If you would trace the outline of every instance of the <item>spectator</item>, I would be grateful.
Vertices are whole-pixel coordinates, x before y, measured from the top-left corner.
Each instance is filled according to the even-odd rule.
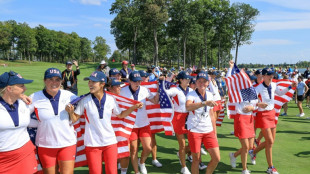
[[[310,91],[310,90],[308,90],[305,96],[307,100],[306,103],[306,107],[309,107]],[[306,82],[305,83],[308,87],[309,89],[310,87],[310,75],[308,75],[307,78],[308,78]]]
[[[131,64],[131,69],[132,71],[136,71],[135,64]]]
[[[106,62],[105,60],[102,60],[100,64],[97,69],[97,71],[101,71],[102,72],[107,76],[109,75],[110,68]]]
[[[308,78],[309,74],[310,76],[310,71],[308,66],[307,68],[303,75],[305,77],[303,78]]]
[[[303,81],[303,77],[301,76],[298,77],[297,93],[297,105],[299,109],[299,113],[300,112],[297,116],[299,117],[303,117],[305,115],[303,111],[302,104],[302,103],[309,88],[308,87]]]
[[[149,82],[156,81],[158,78],[159,77],[155,71],[155,66],[153,65],[152,64],[151,68],[148,69],[148,73],[150,74],[149,78]]]
[[[78,62],[75,60],[72,61],[74,62],[68,61],[66,63],[66,71],[65,69],[62,73],[62,81],[63,89],[67,90],[72,92],[73,94],[78,95],[77,80],[78,82],[77,77],[80,73],[80,68],[79,70]],[[76,68],[76,71],[73,71],[72,68],[72,64],[74,64]]]
[[[121,76],[121,78],[123,82],[128,82],[129,74],[133,71],[130,69],[128,69],[128,62],[124,60],[123,62],[122,60],[122,67],[124,67],[120,70]]]

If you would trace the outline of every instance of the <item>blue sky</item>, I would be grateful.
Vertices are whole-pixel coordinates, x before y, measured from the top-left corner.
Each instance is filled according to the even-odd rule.
[[[302,60],[310,61],[310,0],[231,0],[231,3],[236,2],[244,2],[250,4],[259,10],[261,14],[257,17],[255,31],[251,39],[252,45],[244,45],[239,48],[238,63],[262,63],[266,64],[288,63],[295,63]],[[110,34],[110,23],[114,16],[109,14],[109,10],[114,0],[0,0],[0,21],[3,21],[12,19],[18,22],[25,22],[34,27],[40,24],[50,29],[58,31],[60,30],[68,33],[77,32],[80,36],[88,38],[93,41],[96,36],[101,36],[105,38],[112,51],[117,49],[114,39],[114,36]],[[232,54],[236,54],[233,49]]]

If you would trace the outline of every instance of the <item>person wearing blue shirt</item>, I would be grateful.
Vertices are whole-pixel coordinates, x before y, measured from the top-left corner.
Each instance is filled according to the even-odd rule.
[[[122,83],[123,82],[128,82],[129,75],[132,71],[132,70],[128,68],[128,62],[126,61],[122,61],[122,66],[124,67],[120,70],[121,76]]]

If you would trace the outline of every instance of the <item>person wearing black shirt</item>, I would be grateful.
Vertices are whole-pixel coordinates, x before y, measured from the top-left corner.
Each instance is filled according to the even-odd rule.
[[[76,95],[78,95],[77,80],[77,75],[81,74],[80,73],[80,70],[78,64],[78,62],[74,60],[73,62],[69,61],[66,62],[66,71],[65,69],[62,73],[62,75],[63,83],[62,81],[63,89],[68,90],[75,94]],[[73,63],[76,67],[76,71],[73,71],[72,68]]]

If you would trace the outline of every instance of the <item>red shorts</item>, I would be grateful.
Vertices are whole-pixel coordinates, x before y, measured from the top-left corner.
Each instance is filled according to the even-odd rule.
[[[256,116],[255,123],[255,127],[258,128],[266,129],[269,128],[274,128],[276,127],[275,120],[276,122],[275,117],[275,110],[273,109],[274,110],[266,111],[258,111]]]
[[[88,164],[89,169],[89,173],[94,174],[102,174],[102,162],[105,162],[105,173],[110,174],[117,174],[117,148],[117,144],[113,144],[111,145],[99,147],[90,147],[86,146],[85,148],[86,156]]]
[[[243,115],[237,114],[234,119],[234,135],[240,139],[252,138],[255,137],[254,126],[254,119],[252,115]]]
[[[52,148],[38,147],[38,152],[39,158],[43,168],[49,168],[57,165],[58,163],[56,162],[61,161],[70,161],[75,160],[76,150],[76,145],[73,145],[71,146],[59,148]]]
[[[174,130],[176,134],[187,134],[189,130],[185,129],[185,125],[186,119],[188,115],[188,113],[184,113],[174,112],[174,116],[172,122]]]
[[[217,106],[214,106],[213,109],[214,112],[222,110],[222,105],[221,100],[219,100],[214,102],[218,103],[217,104]]]
[[[219,147],[217,138],[214,131],[207,133],[202,133],[190,132],[189,130],[188,135],[188,140],[190,148],[192,153],[196,153],[200,152],[201,148],[201,143],[203,143],[206,149],[214,148]]]
[[[32,174],[36,172],[37,172],[37,167],[38,163],[35,156],[35,146],[31,143],[33,142],[29,141],[21,147],[17,149],[5,152],[0,152],[0,173],[13,174],[23,173],[24,174]]]
[[[132,141],[136,140],[140,137],[151,137],[151,134],[150,125],[147,126],[139,128],[133,128],[132,132],[129,138],[130,141]]]

